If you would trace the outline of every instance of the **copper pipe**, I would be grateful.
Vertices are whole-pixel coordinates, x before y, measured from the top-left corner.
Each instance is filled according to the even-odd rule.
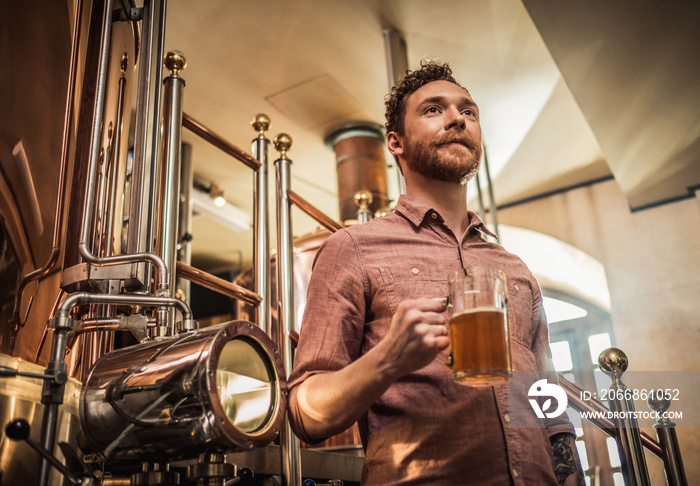
[[[237,285],[186,264],[178,261],[176,265],[178,277],[185,279],[221,294],[247,303],[256,306],[261,302],[261,298],[257,294]]]
[[[569,405],[576,410],[580,412],[609,412],[609,409],[599,402],[593,399],[584,401],[579,398],[584,390],[560,375],[559,376],[559,384],[565,391],[568,397]],[[593,416],[586,418],[611,437],[617,437],[617,430],[613,422],[606,418]],[[663,452],[660,444],[649,435],[640,431],[642,444],[648,450],[655,455],[661,458],[663,457]]]
[[[39,358],[49,332],[49,325],[50,321],[47,319],[47,323],[41,337],[40,343],[37,349],[34,360],[35,364],[39,362]],[[49,315],[51,319],[55,314],[62,299],[66,291],[60,290],[56,298],[53,306],[51,311]]]
[[[319,223],[331,232],[335,232],[345,227],[342,223],[337,222],[322,212],[293,191],[289,189],[288,194],[289,200]]]
[[[9,354],[13,354],[17,331],[23,326],[19,316],[19,310],[23,291],[27,284],[33,280],[42,278],[48,275],[53,268],[59,257],[63,217],[64,197],[66,189],[66,168],[68,160],[72,121],[74,110],[75,87],[78,62],[78,51],[82,17],[82,0],[76,0],[74,15],[74,26],[72,34],[72,42],[66,104],[64,119],[64,126],[56,208],[52,248],[48,261],[42,267],[31,272],[23,277],[16,292],[12,322],[12,328]]]
[[[239,148],[229,142],[219,135],[203,125],[186,113],[183,113],[182,126],[201,138],[218,148],[224,152],[242,162],[250,168],[257,171],[261,165],[259,161]]]
[[[297,346],[299,341],[299,337],[300,337],[298,332],[294,330],[292,330],[291,332],[290,330],[289,337],[290,339],[295,346]]]

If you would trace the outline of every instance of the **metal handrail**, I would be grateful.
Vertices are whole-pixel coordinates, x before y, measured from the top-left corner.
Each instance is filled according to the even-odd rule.
[[[228,281],[179,261],[176,265],[178,277],[186,279],[201,286],[218,293],[247,303],[257,307],[262,300],[259,295],[234,283]]]
[[[579,412],[607,412],[610,410],[603,404],[595,399],[590,399],[584,401],[580,399],[581,394],[584,390],[559,374],[559,384],[565,391],[567,395],[569,405]],[[609,419],[591,414],[587,419],[597,427],[610,436],[615,438],[617,435],[615,425]],[[647,434],[641,431],[641,438],[643,446],[652,453],[658,457],[663,458],[663,453],[660,443]]]
[[[187,113],[183,113],[182,126],[198,136],[244,164],[254,170],[258,170],[261,165],[259,161],[241,149],[234,145],[212,130],[202,124]]]
[[[307,201],[290,189],[288,192],[288,197],[290,202],[295,204],[297,207],[310,216],[320,224],[332,232],[335,232],[344,228],[343,224],[336,221],[331,218]]]

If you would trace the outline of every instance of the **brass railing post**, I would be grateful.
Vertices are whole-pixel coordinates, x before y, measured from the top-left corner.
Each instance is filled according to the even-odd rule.
[[[292,138],[285,134],[279,134],[274,141],[275,148],[280,152],[280,157],[275,161],[276,175],[277,210],[277,280],[278,294],[279,344],[287,377],[292,370],[293,360],[293,348],[290,336],[294,329],[293,256],[293,247],[291,225],[291,209],[289,197],[291,160],[287,158],[287,152],[292,144]],[[282,469],[285,486],[299,486],[301,482],[300,441],[292,432],[287,420],[282,431],[280,440],[282,453]]]
[[[626,486],[650,486],[650,481],[644,456],[639,427],[634,412],[634,404],[630,393],[625,392],[629,390],[621,380],[622,375],[628,367],[628,360],[624,352],[616,348],[608,348],[601,353],[598,360],[599,368],[612,378],[612,382],[608,400],[610,409],[613,414],[613,421],[616,427],[617,443],[624,479]]]
[[[664,414],[668,409],[671,402],[669,398],[663,390],[658,390],[649,395],[647,402],[650,408],[658,414],[657,422],[653,425],[662,449],[662,458],[668,485],[673,486],[687,486],[688,484],[683,464],[675,428],[676,424],[670,421]]]
[[[156,249],[165,263],[169,277],[168,281],[173,283],[177,281],[176,268],[179,212],[181,164],[180,157],[181,149],[182,99],[185,82],[179,74],[186,66],[186,59],[180,52],[172,51],[165,56],[164,65],[172,73],[163,80],[163,120],[161,166],[159,173],[159,191],[160,197],[157,205],[155,233]],[[164,314],[157,330],[157,336],[175,335],[175,322],[173,313]]]
[[[269,218],[268,189],[268,161],[269,141],[265,136],[265,132],[270,128],[270,120],[268,116],[258,113],[251,124],[259,135],[252,141],[252,149],[253,155],[260,163],[260,167],[255,171],[254,182],[254,262],[255,268],[253,274],[255,292],[262,298],[261,304],[257,306],[257,322],[260,328],[269,335],[271,334],[270,289],[270,267]]]

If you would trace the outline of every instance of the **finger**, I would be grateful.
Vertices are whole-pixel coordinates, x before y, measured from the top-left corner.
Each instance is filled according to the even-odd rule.
[[[446,299],[442,297],[438,298],[422,298],[415,301],[415,304],[418,309],[422,311],[443,312],[446,310]]]
[[[442,313],[428,312],[424,312],[422,317],[424,322],[435,325],[446,325],[448,321],[446,316]]]
[[[419,324],[415,326],[415,332],[420,335],[431,335],[435,337],[448,336],[449,332],[448,326],[441,324],[430,324],[425,322]]]
[[[429,335],[424,336],[423,341],[427,346],[436,350],[441,351],[445,349],[449,346],[449,337],[442,335],[427,334]]]

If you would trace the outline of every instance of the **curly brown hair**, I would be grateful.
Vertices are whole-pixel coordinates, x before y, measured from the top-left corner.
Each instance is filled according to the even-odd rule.
[[[404,135],[404,128],[405,110],[408,97],[414,92],[424,85],[434,81],[444,80],[455,84],[463,89],[468,93],[467,89],[455,80],[452,76],[452,71],[448,63],[440,64],[434,61],[422,60],[419,69],[412,71],[407,71],[405,77],[392,87],[391,93],[385,98],[386,114],[385,112],[386,121],[385,125],[387,133],[393,131],[400,135]]]

